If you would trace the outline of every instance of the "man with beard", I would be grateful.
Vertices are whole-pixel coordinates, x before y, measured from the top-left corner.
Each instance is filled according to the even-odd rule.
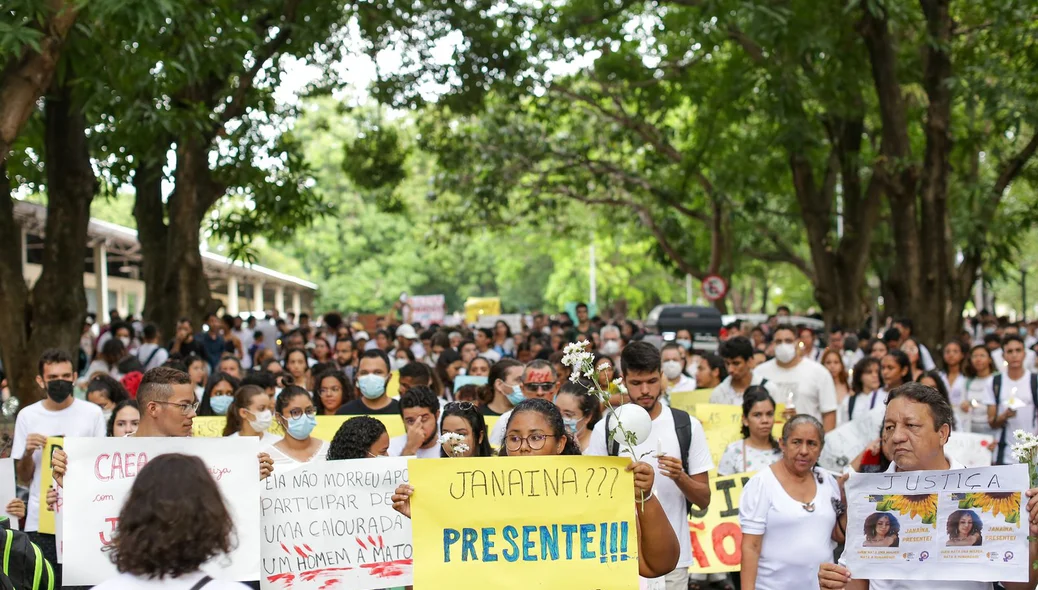
[[[417,458],[433,458],[440,457],[438,419],[440,406],[437,395],[428,387],[420,386],[411,388],[401,396],[399,404],[402,419],[407,433],[396,437],[390,440],[389,456],[417,456]]]
[[[355,372],[355,366],[353,365],[354,347],[353,341],[348,338],[341,338],[335,341],[334,354],[334,359],[339,369],[349,378],[353,381]]]
[[[663,388],[662,361],[660,351],[650,343],[636,340],[625,347],[621,356],[621,365],[624,383],[631,401],[645,409],[652,420],[652,429],[647,439],[633,449],[634,460],[644,457],[656,469],[656,493],[679,540],[681,551],[676,569],[663,578],[667,590],[687,590],[690,567],[694,563],[688,527],[689,510],[692,503],[703,511],[709,506],[710,492],[707,472],[714,468],[703,428],[699,421],[680,410],[665,407],[659,403]],[[586,455],[632,456],[631,450],[617,444],[608,436],[609,430],[617,427],[608,419],[604,419],[595,426]]]

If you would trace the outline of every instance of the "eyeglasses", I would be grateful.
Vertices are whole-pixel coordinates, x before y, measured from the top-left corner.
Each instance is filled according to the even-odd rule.
[[[199,406],[199,402],[189,403],[174,403],[170,402],[156,401],[155,403],[166,405],[174,406],[179,408],[183,416],[186,416],[193,412],[197,411]]]
[[[473,403],[465,401],[466,402],[449,402],[444,406],[444,410],[453,410],[455,409],[463,411],[470,411],[476,409],[476,407]]]
[[[506,436],[505,441],[507,450],[512,451],[518,451],[525,440],[531,450],[539,450],[543,448],[547,438],[554,438],[554,435],[538,434],[532,434],[526,437],[521,437],[514,435]]]
[[[288,417],[295,419],[299,418],[304,414],[311,417],[316,415],[316,409],[313,405],[303,410],[296,408],[294,408],[288,412]]]
[[[526,389],[532,391],[549,391],[554,388],[555,384],[554,382],[548,382],[546,383],[526,383],[522,386]]]

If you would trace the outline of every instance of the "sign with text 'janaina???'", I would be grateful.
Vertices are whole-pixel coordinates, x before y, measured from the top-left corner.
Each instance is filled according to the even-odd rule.
[[[414,586],[418,588],[525,590],[534,587],[543,590],[572,590],[576,579],[579,587],[603,590],[628,590],[638,587],[638,543],[633,475],[625,470],[629,458],[554,456],[550,457],[499,457],[441,460],[433,459],[409,460],[408,471],[414,491],[411,503],[415,554]]]
[[[852,475],[845,485],[848,504],[847,538],[844,556],[853,577],[857,579],[947,580],[1024,582],[1029,577],[1028,522],[1025,491],[1030,487],[1027,465],[1005,466],[942,471],[915,471]]]
[[[408,482],[407,459],[402,457],[382,457],[340,461],[315,461],[300,467],[274,474],[264,480],[261,493],[262,557],[261,586],[266,590],[319,590],[331,588],[366,590],[410,585],[412,581],[412,542],[411,521],[392,509],[392,496],[397,486]]]
[[[154,437],[87,438],[69,437],[63,440],[68,457],[67,472],[64,478],[65,494],[61,513],[64,538],[63,581],[66,585],[92,586],[117,576],[117,572],[103,548],[110,544],[118,526],[119,515],[136,477],[149,461],[160,455],[174,453],[193,455],[202,459],[219,488],[233,522],[235,547],[230,554],[215,556],[202,569],[215,579],[230,581],[254,581],[260,568],[260,519],[257,498],[260,470],[257,456],[260,450],[258,438],[250,437],[207,439]]]

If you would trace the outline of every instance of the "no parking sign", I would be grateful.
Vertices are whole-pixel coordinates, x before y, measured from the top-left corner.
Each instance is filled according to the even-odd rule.
[[[728,286],[725,280],[721,277],[717,275],[709,275],[702,280],[701,290],[704,296],[711,301],[717,301],[724,298],[727,292]]]

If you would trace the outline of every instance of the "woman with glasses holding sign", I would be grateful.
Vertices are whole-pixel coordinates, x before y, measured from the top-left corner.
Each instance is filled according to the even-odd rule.
[[[316,409],[309,393],[301,387],[294,385],[289,385],[282,390],[275,401],[275,418],[286,434],[285,438],[270,446],[268,451],[276,467],[289,468],[316,460],[324,460],[328,452],[328,442],[313,438],[311,434],[316,425]]]
[[[638,529],[638,539],[639,575],[653,578],[665,575],[674,569],[678,561],[680,549],[677,538],[661,505],[653,493],[654,469],[645,462],[636,462],[627,465],[627,471],[632,471],[634,476],[634,496]],[[508,420],[501,456],[543,456],[580,455],[579,449],[566,433],[562,416],[557,407],[547,400],[539,399],[528,399],[516,406]],[[415,489],[407,484],[401,484],[392,498],[394,509],[410,519],[410,499]]]

